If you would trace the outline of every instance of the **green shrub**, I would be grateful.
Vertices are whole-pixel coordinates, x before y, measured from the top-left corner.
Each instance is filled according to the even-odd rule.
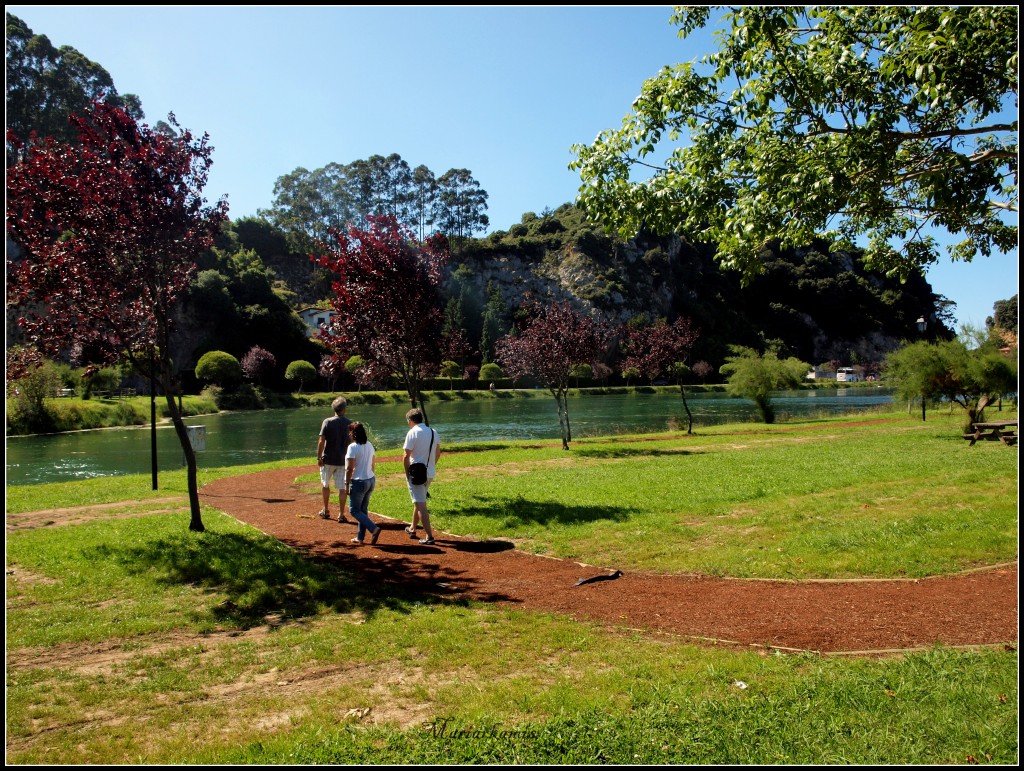
[[[221,410],[261,410],[267,407],[266,401],[258,390],[251,383],[244,383],[233,389],[223,389],[219,391],[216,400],[217,407]]]
[[[301,393],[302,389],[305,384],[314,382],[318,376],[317,370],[310,362],[302,360],[290,362],[285,373],[286,380],[292,381],[296,380],[300,383],[297,391]]]
[[[83,368],[78,374],[77,391],[81,398],[88,400],[97,392],[109,392],[119,388],[123,378],[120,368],[109,368],[95,369]],[[86,377],[88,371],[92,373]]]
[[[44,361],[42,365],[30,371],[26,375],[15,382],[12,390],[13,398],[8,409],[7,422],[13,433],[33,433],[53,430],[53,420],[46,407],[46,400],[52,399],[63,386],[60,367],[51,361]]]
[[[215,384],[225,389],[241,381],[243,375],[240,363],[237,358],[223,351],[210,351],[202,356],[197,364],[195,371],[196,378],[201,382]]]
[[[504,373],[500,366],[492,362],[481,365],[479,376],[480,380],[492,381],[501,379],[505,377]]]

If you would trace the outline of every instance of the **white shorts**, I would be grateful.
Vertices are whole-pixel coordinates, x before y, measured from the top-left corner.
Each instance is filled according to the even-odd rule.
[[[408,479],[406,479],[412,503],[426,503],[427,497],[428,497],[427,493],[433,479],[428,478],[425,484],[419,485],[412,484]]]
[[[344,466],[324,464],[320,469],[320,475],[321,483],[323,488],[329,488],[331,479],[333,477],[335,488],[339,490],[344,489],[345,481],[344,482],[345,470]]]

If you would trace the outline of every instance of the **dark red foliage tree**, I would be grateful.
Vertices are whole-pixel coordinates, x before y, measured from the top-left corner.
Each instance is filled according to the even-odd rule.
[[[322,354],[318,370],[318,374],[326,380],[330,391],[334,391],[337,380],[346,369],[344,360],[336,354]]]
[[[263,377],[272,373],[276,365],[276,359],[272,353],[258,346],[254,346],[240,359],[240,365],[245,378],[260,385]]]
[[[567,303],[555,303],[545,306],[532,302],[525,306],[526,316],[519,330],[500,339],[496,344],[496,355],[507,375],[514,380],[522,377],[534,377],[546,386],[556,401],[564,450],[572,439],[566,394],[570,386],[570,374],[575,365],[596,363],[606,353],[610,339],[610,328],[606,321],[576,311]]]
[[[663,318],[650,325],[641,327],[626,327],[623,348],[625,353],[624,366],[637,368],[642,375],[652,380],[664,374],[672,375],[679,386],[683,405],[688,418],[688,433],[692,433],[693,419],[686,400],[685,389],[682,378],[684,367],[677,365],[684,365],[699,335],[689,319],[680,317],[669,325]]]
[[[695,363],[692,368],[694,374],[701,378],[702,383],[705,383],[708,376],[714,372],[714,368],[707,361],[701,360]]]
[[[464,329],[449,329],[442,333],[441,346],[441,353],[444,358],[450,360],[460,362],[473,350],[469,343]]]
[[[338,313],[330,327],[317,334],[330,349],[346,356],[356,354],[364,359],[367,379],[381,382],[395,376],[406,388],[412,407],[421,407],[428,422],[421,391],[424,380],[438,372],[441,359],[441,334],[444,306],[441,288],[443,270],[448,258],[447,239],[437,235],[424,242],[416,241],[411,231],[391,216],[367,217],[367,229],[351,226],[346,233],[332,231],[333,241],[323,246],[325,253],[312,259],[334,273],[332,305]]]
[[[16,322],[28,343],[44,355],[54,358],[79,351],[83,360],[105,366],[126,358],[138,372],[152,378],[164,393],[170,416],[186,458],[191,515],[190,530],[203,531],[196,481],[196,459],[175,396],[177,389],[176,357],[180,365],[185,355],[176,356],[174,326],[176,303],[195,276],[197,255],[210,247],[228,213],[226,200],[209,207],[201,196],[212,160],[207,135],[197,140],[170,115],[175,132],[163,132],[140,125],[119,107],[95,101],[89,114],[71,118],[81,140],[73,147],[47,139],[26,145],[19,162],[7,170],[7,231],[24,253],[7,263],[7,302],[22,314]],[[8,142],[19,144],[19,138],[8,134]]]

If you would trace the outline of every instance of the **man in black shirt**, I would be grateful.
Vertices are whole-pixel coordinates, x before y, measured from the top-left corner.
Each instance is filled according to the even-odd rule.
[[[340,396],[331,403],[335,415],[324,420],[320,430],[317,448],[317,457],[322,485],[323,507],[319,514],[322,519],[329,519],[330,483],[333,476],[335,488],[338,490],[340,511],[338,521],[342,523],[350,522],[345,516],[346,494],[344,479],[345,475],[345,458],[347,447],[350,441],[349,428],[352,421],[344,416],[347,406],[347,400]]]

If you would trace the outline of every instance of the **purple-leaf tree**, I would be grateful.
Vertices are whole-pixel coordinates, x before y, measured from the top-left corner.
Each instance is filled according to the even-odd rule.
[[[272,373],[276,365],[276,359],[273,354],[255,344],[241,359],[240,364],[244,377],[249,381],[261,384],[262,378]]]
[[[415,241],[411,231],[391,216],[368,217],[366,229],[352,226],[346,232],[332,231],[333,242],[323,245],[324,253],[313,260],[334,273],[332,304],[337,313],[331,326],[320,331],[319,338],[333,351],[357,354],[363,358],[366,377],[384,383],[390,377],[397,377],[406,389],[412,406],[423,409],[425,421],[429,424],[422,398],[423,381],[438,372],[441,359],[441,333],[444,307],[441,289],[443,270],[448,258],[447,239],[437,235],[424,242]]]
[[[472,348],[469,344],[464,329],[450,329],[442,333],[441,346],[441,350],[442,356],[446,359],[459,362],[464,361],[465,357],[472,352]]]
[[[338,379],[345,370],[345,361],[339,356],[335,354],[322,354],[318,370],[318,374],[327,381],[329,391],[334,391]]]
[[[197,139],[168,115],[174,133],[141,126],[121,109],[97,100],[88,115],[71,117],[81,142],[73,146],[31,136],[18,162],[7,170],[6,207],[8,233],[24,252],[7,263],[7,302],[20,313],[17,323],[28,344],[41,354],[55,359],[68,351],[81,351],[81,361],[107,366],[126,358],[137,371],[151,378],[164,393],[171,418],[186,460],[192,531],[203,531],[196,481],[196,458],[175,396],[177,389],[175,312],[196,271],[196,258],[211,245],[228,213],[225,199],[209,207],[202,195],[212,160],[207,136]],[[20,139],[8,133],[8,142],[22,147]]]
[[[683,404],[688,420],[687,434],[692,433],[693,419],[686,400],[685,389],[682,378],[685,363],[699,334],[689,319],[681,317],[669,325],[663,318],[645,327],[626,327],[623,349],[626,355],[624,362],[626,367],[636,369],[644,376],[652,380],[663,374],[673,375],[679,387]]]
[[[576,311],[566,302],[547,305],[531,302],[525,306],[527,316],[519,331],[501,338],[496,344],[496,355],[507,375],[514,380],[523,377],[534,377],[545,386],[556,400],[564,450],[572,439],[566,394],[570,386],[570,374],[576,365],[596,362],[606,353],[610,339],[610,328],[606,321]]]
[[[700,360],[695,363],[692,368],[693,372],[701,379],[702,383],[706,383],[707,377],[714,372],[714,367],[704,360]]]

